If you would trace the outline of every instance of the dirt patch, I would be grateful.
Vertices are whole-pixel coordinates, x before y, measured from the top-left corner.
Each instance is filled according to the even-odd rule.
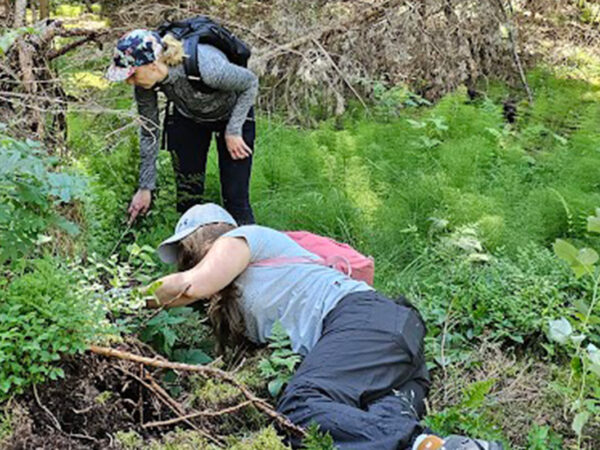
[[[3,443],[3,448],[12,450],[69,448],[74,450],[83,449],[96,449],[119,448],[119,444],[114,440],[114,433],[123,430],[134,430],[144,438],[151,438],[152,434],[141,426],[142,421],[161,420],[170,417],[170,411],[141,389],[140,383],[116,367],[112,362],[95,355],[86,354],[66,360],[61,365],[65,373],[64,379],[48,383],[31,390],[26,394],[11,402],[8,412],[11,416],[13,434]]]

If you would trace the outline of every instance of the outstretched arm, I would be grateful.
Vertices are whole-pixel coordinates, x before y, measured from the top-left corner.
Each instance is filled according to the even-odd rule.
[[[196,266],[189,270],[169,275],[160,279],[161,285],[154,294],[158,301],[148,302],[148,307],[169,307],[184,306],[203,298],[207,298],[223,289],[233,281],[240,273],[244,271],[250,262],[250,249],[245,239],[234,237],[223,237],[217,239],[205,257]]]

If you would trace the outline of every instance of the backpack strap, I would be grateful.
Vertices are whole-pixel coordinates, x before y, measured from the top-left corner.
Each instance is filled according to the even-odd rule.
[[[346,269],[345,274],[351,278],[352,268],[349,261],[341,256],[335,255],[325,259],[321,258],[317,259],[313,259],[308,257],[285,257],[264,259],[250,264],[250,266],[257,267],[266,267],[279,266],[289,264],[316,264],[336,269],[335,268],[337,262],[342,261],[346,264]]]
[[[184,70],[188,79],[194,88],[204,93],[212,93],[216,91],[216,89],[209,87],[207,84],[203,82],[201,74],[198,67],[198,48],[200,36],[199,34],[192,34],[191,36],[187,37],[183,40],[183,45],[185,57],[184,58]]]
[[[168,124],[170,115],[170,111],[172,106],[172,101],[168,99],[167,99],[165,112],[164,114],[162,130],[160,146],[159,149],[167,149],[166,145],[167,133]]]

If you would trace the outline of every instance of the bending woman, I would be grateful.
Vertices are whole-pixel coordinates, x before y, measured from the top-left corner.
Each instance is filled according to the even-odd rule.
[[[148,306],[183,306],[202,299],[209,302],[208,313],[218,341],[223,346],[248,339],[256,343],[265,343],[275,322],[279,320],[290,337],[293,350],[305,357],[279,401],[278,410],[299,426],[306,427],[313,421],[332,436],[340,449],[415,449],[419,450],[452,449],[501,449],[501,445],[457,436],[442,439],[424,430],[420,424],[429,382],[423,351],[424,325],[418,313],[407,304],[393,302],[363,282],[354,280],[332,268],[316,263],[318,257],[302,248],[286,235],[270,228],[252,225],[238,227],[235,221],[226,211],[214,204],[196,205],[182,216],[173,235],[159,246],[158,253],[163,261],[178,264],[180,271],[162,278],[156,297]],[[256,264],[267,259],[278,259],[276,264]],[[295,448],[301,443],[292,441]]]
[[[216,135],[222,197],[224,206],[240,224],[255,223],[249,199],[249,189],[255,134],[253,107],[258,89],[258,78],[252,71],[229,62],[225,54],[215,47],[205,44],[198,44],[198,65],[203,83],[213,90],[209,93],[202,92],[192,86],[185,73],[183,63],[184,54],[182,43],[169,34],[163,39],[156,32],[139,29],[125,34],[118,42],[114,53],[113,62],[106,75],[111,81],[125,81],[134,87],[135,98],[142,123],[140,130],[140,147],[141,161],[138,190],[134,195],[128,210],[132,222],[140,213],[145,214],[151,206],[152,192],[156,186],[156,159],[159,147],[160,130],[157,91],[162,91],[175,108],[167,123],[167,145],[172,155],[177,187],[177,210],[183,212],[193,205],[202,202],[207,156],[212,136]]]

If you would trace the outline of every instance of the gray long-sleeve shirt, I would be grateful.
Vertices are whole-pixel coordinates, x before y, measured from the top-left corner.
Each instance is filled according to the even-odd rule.
[[[156,88],[146,89],[135,87],[134,94],[142,124],[140,128],[140,151],[141,159],[139,185],[140,189],[154,189],[156,184],[156,159],[159,148],[159,140],[160,130],[157,91],[161,90],[183,116],[202,122],[228,120],[225,134],[240,136],[249,111],[255,101],[258,90],[258,78],[254,73],[247,69],[229,62],[225,54],[216,48],[206,44],[199,44],[198,49],[198,65],[203,82],[217,91],[210,93],[204,93],[194,88],[187,78],[182,64],[169,68],[168,75]]]

